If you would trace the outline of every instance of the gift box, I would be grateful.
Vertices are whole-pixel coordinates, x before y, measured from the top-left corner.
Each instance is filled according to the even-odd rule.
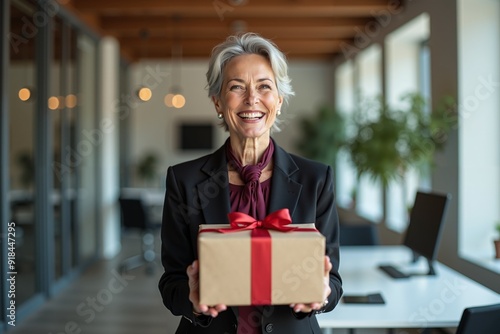
[[[325,244],[325,238],[314,228],[314,224],[290,224],[288,210],[272,213],[261,222],[241,213],[230,213],[231,225],[200,225],[198,240],[200,303],[208,305],[223,304],[230,306],[257,305],[270,305],[323,302],[323,287]],[[235,224],[234,214],[239,215]],[[247,219],[245,223],[240,222]]]

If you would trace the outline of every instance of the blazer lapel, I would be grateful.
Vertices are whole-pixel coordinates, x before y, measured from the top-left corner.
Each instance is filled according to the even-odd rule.
[[[227,215],[230,211],[230,204],[228,188],[229,184],[227,166],[227,159],[225,151],[225,145],[213,153],[201,169],[207,175],[207,179],[197,185],[198,196],[205,220],[209,224],[228,224],[228,219]],[[284,208],[288,208],[292,217],[303,186],[290,177],[299,170],[297,166],[289,154],[275,143],[274,162],[269,208],[269,213]]]
[[[291,178],[291,176],[299,170],[297,166],[288,153],[287,153],[275,143],[274,162],[274,166],[271,186],[271,190],[269,208],[270,213],[283,208],[288,208],[292,217],[295,210],[302,187],[302,185]]]
[[[230,204],[228,187],[229,187],[228,175],[225,150],[225,145],[224,145],[213,153],[201,169],[209,177],[197,185],[198,196],[205,220],[209,224],[228,224],[228,219],[227,215],[230,211]]]

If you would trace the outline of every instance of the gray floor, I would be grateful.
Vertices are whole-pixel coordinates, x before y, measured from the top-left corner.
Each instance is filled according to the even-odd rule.
[[[108,261],[101,261],[93,266],[63,291],[42,306],[38,311],[9,329],[8,334],[53,334],[68,333],[91,334],[174,334],[179,318],[172,315],[162,304],[157,286],[158,280],[162,270],[159,266],[153,275],[147,275],[143,268],[134,269],[128,275],[120,276],[116,270],[119,260],[137,248],[137,240],[128,239],[129,243],[124,252],[115,259]],[[388,331],[364,329],[355,331],[356,334],[386,334]],[[418,331],[399,329],[392,332],[394,334],[410,334],[419,333]],[[346,334],[348,330],[334,330],[333,334]]]
[[[179,318],[174,316],[163,306],[157,286],[161,270],[159,266],[153,275],[146,275],[144,267],[132,270],[128,275],[120,276],[116,270],[120,257],[130,254],[125,254],[110,261],[102,261],[94,265],[62,292],[42,306],[40,310],[23,320],[14,328],[9,328],[8,334],[50,334],[69,333],[92,334],[160,334],[174,334]],[[136,240],[131,239],[132,247],[125,247],[128,253],[133,249],[137,249]]]

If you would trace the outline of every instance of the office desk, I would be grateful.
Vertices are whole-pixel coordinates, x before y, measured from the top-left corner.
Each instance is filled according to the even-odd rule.
[[[163,207],[165,194],[165,190],[158,188],[121,188],[120,192],[120,196],[126,198],[140,198],[143,202],[147,209],[150,215],[150,218],[152,222],[160,224],[162,220]]]
[[[340,271],[343,281],[344,294],[362,294],[380,292],[385,300],[385,304],[380,305],[352,304],[345,304],[341,301],[337,307],[332,312],[321,314],[317,316],[321,328],[422,328],[456,327],[461,317],[464,308],[472,306],[500,303],[500,295],[451,269],[439,263],[435,263],[436,276],[415,276],[405,279],[393,279],[377,268],[380,263],[388,263],[396,265],[403,272],[425,272],[427,263],[421,259],[417,263],[411,264],[412,254],[408,249],[402,246],[345,246],[340,249]]]

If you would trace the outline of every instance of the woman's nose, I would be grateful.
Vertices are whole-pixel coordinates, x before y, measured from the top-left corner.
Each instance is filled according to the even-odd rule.
[[[256,89],[249,88],[251,89],[247,89],[247,91],[245,99],[245,103],[250,106],[256,104],[258,101],[258,96],[255,90]]]

